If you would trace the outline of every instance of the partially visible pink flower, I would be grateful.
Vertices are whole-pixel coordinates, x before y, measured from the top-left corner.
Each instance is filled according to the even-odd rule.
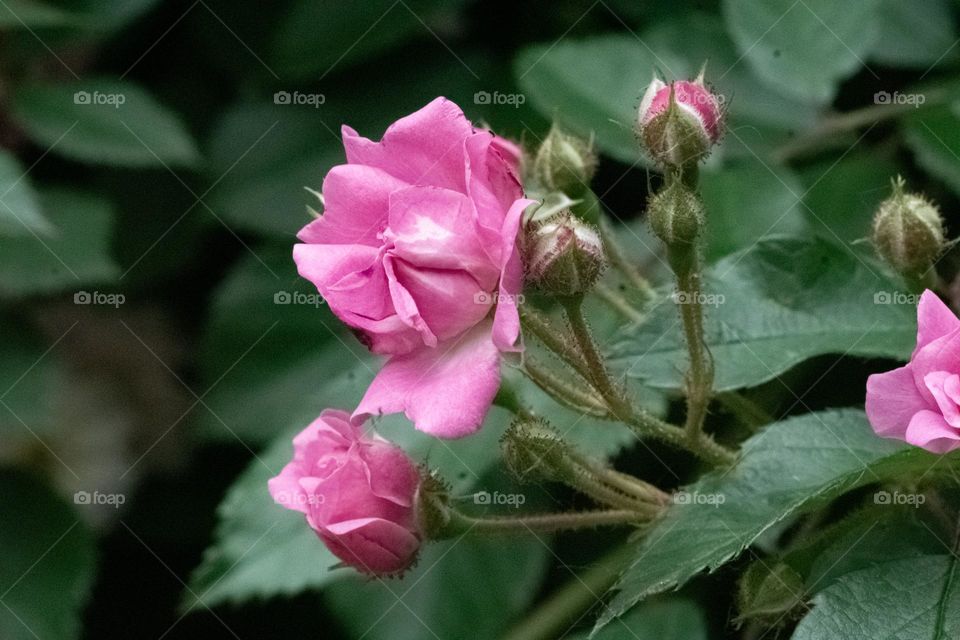
[[[329,409],[293,439],[294,457],[268,484],[271,495],[278,504],[305,514],[307,522],[331,551],[345,563],[363,572],[377,575],[400,573],[411,565],[416,557],[421,541],[415,510],[415,503],[420,480],[416,467],[401,449],[378,437],[366,437],[346,412]]]
[[[960,321],[934,293],[928,290],[921,297],[918,308],[918,326],[917,345],[907,365],[885,373],[871,375],[867,380],[866,412],[874,431],[882,437],[899,439],[936,453],[945,453],[960,447]]]
[[[491,146],[508,162],[515,174],[519,176],[522,166],[523,154],[523,150],[518,144],[511,140],[500,136],[494,135]]]
[[[325,214],[301,230],[293,253],[300,274],[314,283],[338,318],[352,327],[373,352],[390,356],[355,411],[354,418],[404,411],[418,429],[442,437],[459,437],[474,432],[482,423],[500,384],[500,353],[522,350],[517,302],[522,276],[516,242],[522,212],[531,201],[524,198],[516,172],[518,158],[510,144],[487,131],[474,129],[457,105],[439,97],[424,108],[391,124],[380,142],[369,141],[345,125],[342,132],[348,164],[333,167],[324,179]]]

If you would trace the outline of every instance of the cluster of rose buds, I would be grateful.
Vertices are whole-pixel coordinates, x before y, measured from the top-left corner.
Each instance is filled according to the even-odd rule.
[[[514,143],[472,126],[456,104],[439,97],[424,108],[392,124],[378,143],[342,127],[347,162],[330,170],[323,182],[324,213],[301,230],[293,253],[300,275],[314,283],[333,313],[354,330],[371,351],[388,358],[353,412],[328,409],[293,439],[293,458],[268,485],[275,502],[301,513],[320,539],[346,564],[373,575],[401,574],[415,562],[422,542],[474,529],[503,528],[506,518],[481,521],[454,510],[442,481],[391,443],[363,429],[370,416],[403,412],[417,429],[441,438],[465,437],[480,428],[500,386],[501,357],[523,350],[518,306],[524,281],[559,299],[573,323],[583,295],[595,285],[606,264],[599,230],[579,215],[599,202],[589,187],[598,162],[592,143],[553,127],[531,159]],[[725,124],[721,98],[705,87],[702,74],[693,81],[651,82],[641,103],[636,128],[645,148],[666,174],[665,186],[650,198],[648,215],[653,231],[665,242],[674,272],[691,276],[704,223],[704,207],[695,189],[696,166],[719,140]],[[960,369],[955,361],[960,323],[929,291],[922,298],[917,350],[908,366],[869,378],[866,410],[877,432],[941,452],[960,446]],[[656,515],[668,496],[661,491],[576,453],[545,422],[529,421],[513,425],[503,440],[504,457],[517,476],[566,482],[603,504],[621,508],[600,513],[603,522],[633,524]],[[944,249],[943,224],[935,205],[906,191],[900,179],[876,216],[873,239],[879,253],[902,273],[916,275],[929,269]],[[592,368],[586,376],[607,403],[619,399]],[[577,335],[582,353],[597,356],[582,331]],[[542,201],[525,198],[520,175]],[[569,525],[578,514],[556,514],[558,524]]]

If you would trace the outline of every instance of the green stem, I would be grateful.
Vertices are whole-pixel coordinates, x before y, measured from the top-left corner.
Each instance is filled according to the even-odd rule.
[[[622,296],[614,290],[600,283],[594,285],[592,292],[631,322],[635,324],[641,324],[645,319],[644,314],[635,308]]]
[[[638,269],[625,258],[624,253],[607,219],[601,215],[599,222],[599,228],[604,247],[605,253],[612,266],[622,273],[627,279],[643,296],[647,300],[652,299],[655,295],[652,287],[646,279],[641,274]]]
[[[629,419],[633,412],[629,402],[623,393],[616,388],[607,371],[603,361],[597,349],[582,312],[582,296],[561,299],[573,334],[587,368],[588,379],[593,385],[607,404],[614,416],[623,421]]]
[[[689,451],[704,461],[716,466],[729,466],[736,461],[736,453],[717,443],[708,435],[701,433],[696,441],[691,441],[684,430],[661,420],[643,411],[637,411],[627,423],[639,437],[652,437]]]
[[[629,494],[606,483],[604,478],[588,465],[569,469],[567,475],[566,484],[603,505],[618,509],[624,509],[633,512],[638,519],[651,519],[660,514],[662,507],[649,502],[634,492]]]
[[[631,545],[623,545],[601,558],[596,564],[567,582],[552,594],[521,622],[508,631],[503,640],[549,640],[560,637],[581,619],[586,611],[600,602],[600,598],[612,587],[620,574],[633,558],[636,550]]]
[[[690,367],[687,378],[687,414],[684,428],[690,441],[694,443],[699,441],[711,397],[714,375],[713,361],[705,343],[704,336],[701,278],[701,264],[698,246],[678,243],[668,247],[668,256],[676,276],[678,289],[678,302],[684,334],[690,360]]]
[[[570,366],[585,379],[589,381],[590,377],[588,367],[578,350],[564,342],[559,331],[553,326],[551,322],[536,311],[526,305],[521,305],[520,310],[520,315],[523,328],[531,333],[550,350]]]
[[[822,149],[826,145],[837,144],[840,139],[840,134],[886,120],[896,118],[906,113],[916,113],[919,109],[915,104],[883,104],[871,105],[849,112],[831,115],[823,119],[820,124],[812,128],[805,134],[794,139],[777,149],[772,156],[777,163],[783,163],[810,152]],[[934,107],[949,100],[951,94],[947,91],[937,91],[931,90],[924,93],[926,99],[922,108]]]
[[[512,534],[534,532],[548,533],[557,531],[572,530],[629,524],[634,525],[639,524],[643,519],[636,511],[625,509],[585,511],[514,516],[473,517],[451,508],[448,512],[450,518],[442,537],[454,537],[468,533],[489,534]]]
[[[601,398],[591,390],[575,386],[542,366],[531,356],[526,356],[523,366],[521,370],[528,378],[560,404],[575,411],[600,418],[606,418],[609,414]]]

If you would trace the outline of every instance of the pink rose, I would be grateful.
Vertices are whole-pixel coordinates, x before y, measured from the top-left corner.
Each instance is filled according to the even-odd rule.
[[[401,572],[411,565],[417,554],[421,539],[414,506],[419,484],[419,474],[413,463],[400,448],[378,437],[365,437],[358,425],[351,423],[349,413],[329,409],[295,437],[293,459],[268,484],[273,499],[284,507],[304,513],[308,524],[332,552],[345,563],[369,574],[392,574]]]
[[[885,373],[871,375],[867,380],[866,412],[874,431],[882,437],[900,439],[935,453],[946,453],[960,446],[960,345],[960,320],[928,289],[921,297],[918,308],[918,324],[917,345],[907,365]]]
[[[335,314],[355,330],[373,352],[391,356],[370,386],[353,416],[358,417],[403,411],[420,430],[442,437],[461,437],[480,427],[500,384],[500,352],[519,351],[520,327],[516,299],[523,278],[516,243],[522,211],[533,201],[525,200],[515,170],[518,159],[489,131],[475,130],[455,104],[439,97],[424,108],[390,125],[380,142],[369,141],[345,125],[342,132],[348,164],[333,167],[324,179],[325,214],[301,230],[293,254],[300,274],[314,283]]]

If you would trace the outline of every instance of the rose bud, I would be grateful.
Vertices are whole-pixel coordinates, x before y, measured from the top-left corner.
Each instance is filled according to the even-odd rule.
[[[653,232],[668,246],[683,245],[693,245],[702,229],[704,222],[704,207],[696,193],[687,187],[679,180],[673,180],[667,187],[662,189],[650,198],[647,214]]]
[[[421,477],[416,466],[400,448],[377,436],[365,437],[360,426],[351,422],[349,413],[329,408],[293,439],[294,457],[268,484],[271,495],[278,504],[304,514],[309,525],[335,556],[364,573],[382,575],[401,573],[415,561],[422,537],[415,508]]]
[[[568,134],[554,125],[539,147],[533,163],[533,170],[536,181],[548,191],[559,191],[574,197],[578,196],[587,189],[596,169],[597,158],[590,142]]]
[[[527,280],[549,293],[566,297],[579,295],[589,290],[605,268],[605,258],[601,239],[596,228],[578,218],[567,210],[541,222],[530,222],[525,231],[524,255]]]
[[[654,159],[665,167],[680,168],[702,160],[720,139],[723,129],[723,114],[720,97],[712,93],[703,83],[703,72],[693,81],[677,81],[667,84],[655,78],[647,88],[638,111],[637,131],[643,144]]]
[[[934,262],[944,249],[944,234],[943,221],[937,206],[919,195],[905,192],[905,181],[899,176],[893,182],[893,194],[880,204],[874,219],[872,239],[878,254],[901,274],[912,277],[922,275],[931,268]]]

